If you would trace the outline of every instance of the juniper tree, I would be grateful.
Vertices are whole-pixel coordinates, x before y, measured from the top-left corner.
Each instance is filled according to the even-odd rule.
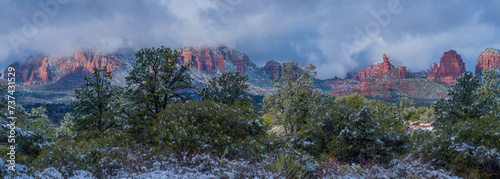
[[[294,132],[299,131],[304,124],[306,124],[307,120],[310,115],[312,110],[321,98],[321,96],[315,89],[316,74],[314,65],[304,66],[299,67],[295,61],[290,61],[292,62],[283,64],[280,78],[274,85],[277,89],[277,93],[268,95],[264,99],[264,108],[267,109],[267,113],[272,115],[276,122],[276,123],[284,125],[286,131]]]
[[[103,69],[93,68],[93,75],[84,78],[86,82],[81,88],[75,90],[77,102],[72,103],[72,105],[75,110],[76,121],[74,126],[78,136],[88,138],[106,136],[110,134],[113,130],[118,128],[121,124],[121,120],[115,117],[119,105],[116,101],[122,90],[121,87],[113,86],[110,81],[112,79],[111,72],[108,72],[106,66]]]
[[[233,104],[237,102],[244,105],[248,104],[250,101],[247,91],[249,87],[248,83],[247,85],[248,77],[243,75],[239,72],[229,72],[221,75],[217,77],[212,78],[209,82],[199,93],[203,101],[204,100],[210,100],[216,102],[221,102],[225,104]]]

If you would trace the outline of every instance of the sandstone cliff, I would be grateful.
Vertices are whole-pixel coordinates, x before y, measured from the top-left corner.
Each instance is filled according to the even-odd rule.
[[[475,70],[476,73],[480,72],[484,69],[490,69],[496,67],[500,67],[500,50],[492,48],[488,48],[481,52],[478,58],[478,61],[476,65]]]
[[[447,85],[450,85],[454,83],[456,79],[464,73],[465,73],[465,65],[461,57],[456,51],[452,50],[449,51],[444,53],[440,61],[440,63],[439,68],[436,63],[434,65],[432,74],[427,77],[427,79],[436,82]]]

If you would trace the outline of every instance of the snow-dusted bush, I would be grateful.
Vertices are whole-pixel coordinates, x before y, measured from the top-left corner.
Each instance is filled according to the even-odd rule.
[[[258,152],[259,148],[251,148],[259,145],[258,138],[264,134],[263,126],[249,108],[239,108],[236,106],[227,105],[210,101],[204,102],[189,102],[169,105],[167,110],[160,113],[155,121],[151,129],[154,137],[154,141],[159,145],[167,147],[180,152],[197,152],[222,153],[227,150],[228,154],[233,154],[247,152],[251,153]]]
[[[34,175],[36,178],[43,179],[63,179],[63,177],[61,173],[56,169],[52,167],[51,167],[44,169],[42,172],[38,171],[34,173]]]

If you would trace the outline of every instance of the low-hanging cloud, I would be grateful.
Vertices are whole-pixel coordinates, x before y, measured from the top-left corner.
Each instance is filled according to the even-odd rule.
[[[129,1],[114,0],[106,1],[76,0],[41,0],[36,3],[16,1],[0,1],[0,64],[4,66],[17,59],[18,55],[30,52],[41,52],[51,55],[70,55],[76,48],[90,48],[105,52],[111,52],[123,47],[142,48],[162,45],[177,48],[188,46],[225,45],[243,51],[258,65],[263,65],[268,60],[273,59],[282,62],[293,60],[306,64],[312,63],[318,67],[318,77],[322,78],[343,77],[346,72],[361,68],[381,59],[382,54],[386,53],[394,60],[416,71],[424,69],[434,62],[438,61],[444,51],[453,49],[460,53],[465,60],[468,70],[472,69],[478,54],[485,48],[490,46],[498,48],[500,38],[496,33],[499,29],[500,14],[495,8],[500,4],[495,1],[400,1],[393,0],[367,1],[331,1],[323,0],[315,1],[213,0],[185,1],[181,0]],[[357,48],[346,55],[342,49],[341,44],[353,45],[358,37],[356,29],[363,29],[373,21],[378,22],[372,12],[390,11],[390,2],[398,2],[402,8],[400,12],[391,14],[389,23],[381,25],[376,36],[361,44],[355,44]],[[25,21],[30,21],[37,27],[36,32],[31,31],[28,37],[13,44],[10,39],[15,34],[23,38],[23,31],[29,32]]]

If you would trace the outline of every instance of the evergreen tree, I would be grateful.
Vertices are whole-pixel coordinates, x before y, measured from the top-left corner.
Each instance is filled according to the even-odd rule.
[[[274,85],[277,89],[277,93],[268,95],[264,99],[264,107],[276,122],[273,123],[283,125],[286,132],[295,132],[300,130],[303,125],[307,123],[307,119],[311,114],[312,109],[316,107],[322,96],[315,89],[316,74],[314,65],[304,66],[303,65],[299,68],[296,62],[292,60],[292,62],[283,64],[280,78]]]
[[[75,126],[75,130],[79,136],[87,138],[107,136],[121,125],[121,120],[115,117],[117,110],[120,104],[116,103],[116,101],[121,92],[121,88],[116,86],[112,86],[110,82],[111,78],[111,72],[108,72],[106,66],[103,69],[93,68],[93,75],[85,78],[86,83],[80,89],[76,89],[75,94],[78,101],[71,104],[75,110],[76,117]]]
[[[210,100],[216,102],[221,102],[224,104],[233,104],[238,102],[242,104],[248,104],[251,100],[249,97],[247,92],[249,87],[247,83],[248,77],[243,75],[239,72],[229,72],[221,75],[222,76],[212,78],[209,82],[209,84],[199,92],[200,96],[201,96],[202,100]]]
[[[59,128],[57,128],[56,133],[57,137],[66,138],[72,139],[75,135],[75,133],[73,130],[75,124],[74,121],[74,117],[70,114],[72,113],[66,113],[66,114],[63,119]]]
[[[334,142],[330,144],[333,153],[339,160],[359,163],[371,161],[377,161],[383,159],[387,154],[384,141],[383,140],[385,137],[383,128],[375,118],[374,119],[368,107],[363,107],[359,113],[350,116],[346,126],[340,133]]]
[[[448,91],[448,95],[450,98],[446,99],[442,99],[438,100],[434,106],[436,119],[434,123],[435,127],[439,128],[447,124],[453,124],[464,120],[468,118],[475,118],[481,116],[484,112],[483,108],[485,104],[484,102],[478,102],[479,97],[477,91],[481,85],[481,82],[478,76],[470,72],[466,72],[461,76],[457,79],[453,87]]]
[[[147,128],[151,127],[152,122],[161,111],[165,109],[170,103],[183,102],[185,98],[182,93],[182,91],[189,88],[193,88],[190,75],[187,73],[190,63],[186,64],[181,63],[178,52],[162,46],[161,48],[150,48],[142,49],[136,53],[137,61],[129,75],[126,79],[129,88],[127,93],[129,98],[133,103],[128,110],[123,112],[129,114],[129,123],[130,127],[128,132],[135,138],[141,141],[147,142],[151,141]]]

